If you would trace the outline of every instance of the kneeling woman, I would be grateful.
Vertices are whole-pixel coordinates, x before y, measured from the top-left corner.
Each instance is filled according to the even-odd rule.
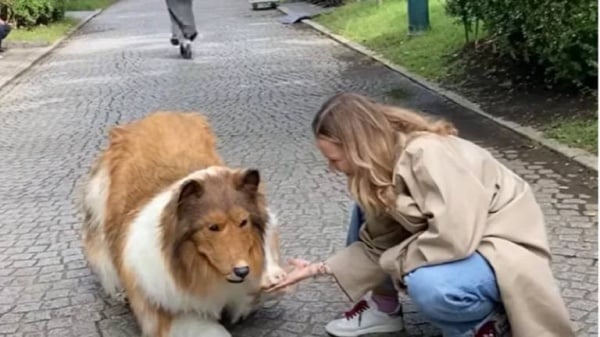
[[[350,299],[358,304],[343,317],[326,325],[327,331],[336,336],[355,336],[375,332],[390,332],[403,328],[396,317],[398,302],[397,291],[405,291],[425,318],[441,329],[446,337],[482,336],[545,337],[574,337],[567,311],[552,273],[543,214],[529,185],[482,148],[456,136],[456,130],[450,123],[430,120],[412,111],[381,104],[359,95],[343,93],[328,100],[314,118],[313,129],[318,147],[332,169],[346,174],[350,192],[357,203],[349,235],[349,246],[323,262],[313,263],[295,260],[296,269],[271,290],[281,289],[313,275],[332,275]]]

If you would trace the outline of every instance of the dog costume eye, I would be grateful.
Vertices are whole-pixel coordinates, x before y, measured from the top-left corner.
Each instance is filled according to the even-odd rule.
[[[238,226],[243,227],[247,224],[248,221],[247,220],[243,220],[240,224],[240,225]]]
[[[210,224],[212,225],[208,225],[210,226],[208,227],[210,231],[219,231],[219,226],[216,224]]]

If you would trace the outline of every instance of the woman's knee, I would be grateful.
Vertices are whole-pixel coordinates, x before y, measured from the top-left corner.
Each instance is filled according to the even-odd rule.
[[[465,266],[458,266],[457,270],[452,271],[452,264],[419,268],[406,276],[405,280],[410,298],[423,315],[431,319],[452,322],[467,322],[482,319],[494,310],[499,300],[498,290],[493,275],[477,275],[487,272],[479,270],[461,270]],[[470,274],[465,277],[464,273]]]

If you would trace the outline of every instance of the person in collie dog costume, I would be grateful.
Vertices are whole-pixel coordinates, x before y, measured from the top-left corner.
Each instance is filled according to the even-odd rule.
[[[108,148],[96,159],[84,187],[83,206],[83,241],[85,256],[107,293],[114,296],[125,294],[145,337],[224,337],[231,334],[218,322],[225,311],[233,323],[250,314],[264,299],[264,289],[280,281],[286,275],[279,265],[279,248],[274,216],[268,210],[258,170],[230,168],[224,165],[216,150],[215,137],[208,122],[200,114],[158,112],[124,126],[115,127],[110,131]]]

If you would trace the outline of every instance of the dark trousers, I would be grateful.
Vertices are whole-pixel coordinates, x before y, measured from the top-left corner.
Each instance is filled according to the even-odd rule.
[[[195,20],[193,9],[193,0],[166,0],[166,2],[172,25],[172,32],[174,37],[189,39],[193,41],[197,35]]]
[[[11,30],[11,27],[7,24],[0,24],[0,47],[1,49],[3,39],[4,39],[7,37]]]

